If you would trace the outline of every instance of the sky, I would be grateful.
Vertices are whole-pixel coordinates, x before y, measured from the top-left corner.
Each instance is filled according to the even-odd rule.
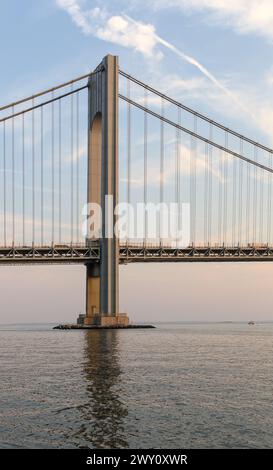
[[[0,103],[4,104],[92,70],[108,52],[117,55],[122,69],[214,119],[267,145],[273,146],[272,130],[273,120],[273,5],[271,0],[171,0],[167,1],[119,0],[106,1],[76,0],[11,0],[1,4],[0,28],[1,52]],[[273,280],[273,266],[269,264],[213,264],[182,264],[136,265],[121,267],[121,310],[128,313],[132,321],[196,320],[226,320],[273,319],[270,291]],[[0,267],[0,323],[17,322],[72,321],[84,307],[85,267],[39,267]]]

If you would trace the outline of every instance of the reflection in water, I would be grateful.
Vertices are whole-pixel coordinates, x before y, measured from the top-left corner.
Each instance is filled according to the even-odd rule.
[[[85,339],[84,372],[87,385],[87,390],[88,402],[80,409],[84,415],[83,424],[80,431],[81,436],[95,448],[107,447],[116,448],[123,448],[128,447],[124,430],[123,421],[128,413],[126,408],[122,402],[120,395],[121,386],[121,372],[119,364],[119,345],[118,340],[119,336],[117,330],[93,330],[85,333]]]
[[[41,330],[36,325],[32,330],[0,331],[0,447],[41,448],[143,448],[147,449],[170,448],[273,448],[272,394],[273,384],[273,357],[272,350],[273,324],[264,324],[251,328],[246,324],[201,324],[163,325],[155,330],[117,331],[72,331]]]

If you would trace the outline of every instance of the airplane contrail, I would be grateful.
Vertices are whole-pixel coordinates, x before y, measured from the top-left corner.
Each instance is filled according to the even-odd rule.
[[[173,52],[185,61],[195,67],[206,77],[219,89],[241,108],[245,112],[250,115],[252,119],[256,121],[256,118],[254,114],[224,85],[204,66],[198,61],[194,58],[186,54],[175,46],[158,35],[154,34],[155,40],[156,38],[157,43],[162,45]],[[126,19],[127,19],[134,24],[138,24],[139,23],[127,15],[124,15]]]

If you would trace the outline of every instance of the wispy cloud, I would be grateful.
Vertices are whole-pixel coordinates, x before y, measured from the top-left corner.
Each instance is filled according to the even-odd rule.
[[[57,6],[66,11],[70,16],[73,21],[81,30],[84,34],[95,36],[102,40],[114,43],[134,50],[142,54],[147,57],[152,57],[158,59],[162,58],[162,53],[154,50],[158,42],[156,37],[154,25],[150,24],[146,24],[139,22],[128,21],[127,17],[120,15],[112,15],[102,8],[97,7],[87,10],[83,9],[79,0],[56,0]]]
[[[168,41],[161,37],[156,32],[155,27],[151,24],[146,24],[136,21],[127,15],[118,15],[112,16],[107,14],[106,10],[102,10],[97,7],[86,11],[82,10],[78,0],[56,0],[58,6],[67,11],[77,26],[86,34],[91,34],[103,40],[115,43],[142,53],[145,56],[160,59],[163,55],[161,50],[159,50],[159,46],[166,48],[170,50],[184,61],[196,68],[217,88],[232,100],[240,108],[254,119],[256,118],[247,107],[219,80],[202,64],[198,60],[182,51]]]
[[[163,55],[160,51],[156,51],[155,49],[158,43],[157,37],[155,33],[155,27],[151,24],[145,24],[133,21],[125,16],[112,16],[107,20],[105,25],[97,29],[97,35],[100,39],[118,44],[128,48],[131,48],[138,52],[139,52],[148,57],[152,57],[157,59],[161,59]]]
[[[83,33],[88,35],[94,33],[94,24],[99,20],[103,18],[103,11],[97,7],[87,11],[83,11],[80,2],[77,0],[56,0],[57,6],[65,10],[70,16],[75,24],[81,29]]]
[[[79,148],[74,149],[72,153],[71,152],[67,152],[63,159],[66,163],[76,162],[87,155],[87,145],[85,144],[81,145],[80,144]]]
[[[241,108],[250,115],[254,118],[254,117],[248,108],[246,108],[242,102],[220,81],[203,65],[199,61],[192,57],[186,54],[180,50],[174,45],[158,36],[157,35],[158,43],[161,44],[172,51],[186,62],[195,67],[209,80],[214,84],[216,88],[217,88],[225,94]]]
[[[193,172],[198,176],[205,175],[205,170],[222,183],[225,181],[223,176],[215,166],[208,163],[205,153],[199,149],[198,153],[194,158],[194,169],[191,164],[192,160],[192,152],[189,146],[182,144],[179,146],[180,164],[180,169],[179,173],[180,177],[185,176],[192,176]],[[173,185],[176,175],[176,171],[175,165],[167,164],[164,170],[162,178],[157,164],[155,163],[149,165],[148,178],[148,182],[149,186],[158,186],[161,182],[166,185]],[[144,183],[143,177],[135,178],[130,178],[130,184],[137,188],[142,188]],[[136,161],[132,173],[137,175],[141,172],[140,163]],[[122,183],[128,183],[128,179],[124,177],[120,179]],[[223,160],[227,157],[227,162],[231,162],[226,155],[222,155]],[[170,141],[169,145],[175,144],[174,141]]]
[[[225,26],[228,25],[233,27],[237,31],[241,33],[255,33],[268,39],[271,41],[273,38],[273,4],[272,0],[186,0],[170,0],[167,2],[164,0],[152,0],[151,4],[155,9],[178,8],[188,12],[197,10],[202,11],[206,11],[210,13],[210,17],[213,21]]]
[[[141,53],[145,58],[158,60],[162,59],[164,49],[171,51],[203,75],[192,80],[183,80],[176,76],[176,83],[180,90],[200,95],[200,90],[205,90],[205,95],[211,103],[215,102],[218,108],[224,101],[226,113],[230,109],[234,115],[234,104],[237,111],[246,116],[251,117],[252,122],[272,139],[269,123],[273,122],[273,112],[267,102],[267,97],[256,96],[255,90],[248,89],[248,94],[244,91],[245,87],[237,87],[237,91],[231,91],[224,81],[220,80],[205,67],[200,61],[180,50],[176,46],[157,34],[155,26],[149,23],[144,24],[124,14],[118,15],[112,15],[105,9],[97,7],[87,10],[83,9],[81,0],[56,0],[56,4],[67,12],[75,23],[85,35],[92,35],[102,40],[114,43]],[[224,18],[240,31],[248,32],[255,31],[273,38],[273,4],[272,0],[232,0],[228,2],[224,0],[171,0],[166,4],[165,0],[154,0],[150,5],[157,9],[162,9],[168,7],[180,8],[184,11],[203,10],[213,12],[215,19]],[[267,86],[273,83],[270,72],[267,78]],[[174,76],[171,87],[177,91],[174,85]],[[164,92],[169,92],[165,87]]]

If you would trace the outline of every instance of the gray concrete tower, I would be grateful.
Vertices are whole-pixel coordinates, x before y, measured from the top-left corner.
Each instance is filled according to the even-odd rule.
[[[107,55],[89,79],[89,115],[88,162],[88,202],[100,204],[102,211],[102,231],[100,239],[100,265],[91,264],[87,266],[86,301],[86,312],[85,325],[95,324],[105,326],[128,324],[128,319],[127,315],[119,313],[119,243],[113,229],[116,221],[114,209],[118,201],[118,81],[119,77],[118,68],[118,56]],[[109,228],[114,234],[109,233]],[[87,243],[93,243],[89,239]]]

